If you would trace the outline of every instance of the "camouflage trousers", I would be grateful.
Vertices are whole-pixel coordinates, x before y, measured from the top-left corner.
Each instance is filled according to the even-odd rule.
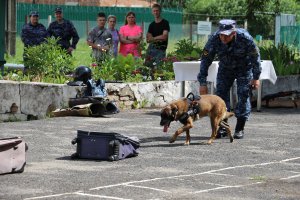
[[[236,78],[237,87],[237,91],[238,101],[236,106],[234,110],[236,118],[237,117],[238,118],[247,120],[249,118],[251,110],[250,93],[250,82],[253,78],[252,72],[250,70],[246,71],[236,70],[229,70],[222,67],[219,67],[218,73],[217,76],[217,89],[216,94],[222,98],[225,102],[227,107],[228,112],[230,109],[230,89],[232,86]]]

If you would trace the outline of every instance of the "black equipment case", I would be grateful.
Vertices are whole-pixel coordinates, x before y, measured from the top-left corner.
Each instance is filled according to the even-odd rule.
[[[130,157],[137,156],[138,154],[137,150],[140,145],[138,138],[125,136],[118,133],[110,132],[91,132],[79,130],[78,129],[76,138],[72,140],[72,144],[77,144],[77,148],[76,153],[71,156],[74,158],[93,159],[100,160],[104,160],[115,161]]]

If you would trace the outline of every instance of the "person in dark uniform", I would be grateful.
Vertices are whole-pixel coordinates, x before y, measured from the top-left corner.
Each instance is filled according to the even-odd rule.
[[[47,30],[50,36],[54,36],[55,38],[59,38],[58,43],[63,49],[64,49],[71,55],[73,50],[76,49],[76,46],[79,40],[79,37],[77,31],[72,22],[63,18],[63,12],[62,8],[58,7],[55,10],[55,15],[56,21],[52,22],[49,26]],[[73,40],[72,41],[72,42],[69,41]]]
[[[48,34],[44,25],[39,23],[39,13],[36,11],[31,11],[29,17],[30,17],[30,21],[22,27],[21,35],[21,39],[24,44],[25,47],[33,46],[38,45],[45,41],[45,40],[48,36]]]
[[[158,4],[153,4],[152,9],[152,13],[154,17],[154,21],[149,25],[148,30],[146,37],[147,43],[149,43],[149,45],[146,54],[146,64],[148,67],[155,68],[155,66],[159,65],[162,60],[162,59],[166,57],[166,51],[168,44],[168,33],[169,35],[170,29],[169,22],[161,17],[161,6]]]
[[[30,19],[29,23],[25,24],[22,28],[21,35],[21,39],[24,44],[25,49],[24,47],[23,59],[24,63],[25,63],[27,59],[26,54],[26,48],[29,47],[38,45],[44,42],[45,42],[46,38],[49,36],[47,31],[44,25],[40,23],[39,22],[39,13],[36,11],[31,11],[29,15]]]
[[[250,90],[258,88],[260,84],[259,77],[261,73],[261,67],[259,50],[249,33],[246,30],[236,27],[236,22],[233,20],[224,19],[219,22],[219,30],[214,33],[209,39],[204,48],[201,60],[200,68],[200,72],[197,77],[200,84],[199,90],[200,94],[207,94],[208,91],[207,86],[207,81],[208,69],[217,54],[219,61],[219,67],[217,77],[217,83],[216,94],[222,98],[225,102],[228,110],[230,110],[230,104],[229,91],[236,78],[237,84],[237,89],[238,101],[235,110],[235,114],[237,121],[235,129],[234,138],[239,139],[244,138],[244,126],[250,115],[251,110],[250,97]],[[226,131],[220,127],[217,137],[225,136]]]

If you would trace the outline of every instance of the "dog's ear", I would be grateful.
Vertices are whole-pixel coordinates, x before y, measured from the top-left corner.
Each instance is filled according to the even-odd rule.
[[[171,110],[171,109],[170,105],[166,105],[168,106],[163,107],[161,111],[162,113],[164,112],[168,113],[167,112]]]
[[[178,110],[178,107],[175,105],[174,105],[171,107],[172,115],[173,116],[175,117]]]

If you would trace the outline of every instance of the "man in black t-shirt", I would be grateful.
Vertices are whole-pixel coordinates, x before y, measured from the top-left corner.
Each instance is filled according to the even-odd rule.
[[[150,43],[149,44],[146,55],[146,62],[145,62],[147,66],[152,68],[152,76],[154,72],[156,67],[160,64],[161,60],[166,57],[166,51],[168,43],[168,35],[170,31],[170,29],[169,22],[160,16],[161,12],[161,6],[158,4],[153,4],[152,9],[152,13],[154,16],[155,20],[149,25],[148,30],[146,37],[147,43]]]

